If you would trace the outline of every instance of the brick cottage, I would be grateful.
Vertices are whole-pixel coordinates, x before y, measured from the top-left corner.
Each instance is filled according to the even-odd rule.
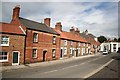
[[[23,64],[40,62],[54,60],[67,57],[78,57],[83,55],[87,55],[91,53],[97,52],[99,42],[96,39],[95,41],[96,37],[92,37],[95,35],[89,34],[88,36],[87,31],[84,33],[80,33],[80,31],[78,28],[74,29],[72,26],[69,32],[65,31],[62,30],[62,26],[61,22],[57,22],[55,26],[55,28],[51,28],[50,22],[51,24],[51,18],[45,18],[43,23],[23,18],[19,16],[20,14],[20,8],[19,6],[15,6],[13,10],[13,12],[12,19],[10,23],[0,23],[0,28],[2,28],[2,30],[0,32],[1,39],[0,43],[0,47],[2,48],[0,52],[0,62],[4,65],[16,65]]]

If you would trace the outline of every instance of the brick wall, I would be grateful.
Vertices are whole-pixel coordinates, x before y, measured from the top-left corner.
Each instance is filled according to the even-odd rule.
[[[42,32],[31,30],[27,30],[26,46],[26,63],[38,62],[43,61],[43,51],[47,51],[45,56],[46,56],[45,60],[47,61],[52,60],[52,49],[55,49],[56,50],[56,54],[55,59],[59,59],[60,55],[60,36],[59,36],[52,34]],[[33,42],[33,35],[34,33],[38,33],[38,42],[36,43]],[[34,48],[37,49],[37,58],[32,58],[32,51]],[[52,43],[53,37],[54,36],[56,36],[56,44],[55,45]]]
[[[9,38],[9,46],[1,46],[3,52],[4,51],[8,52],[8,62],[2,62],[3,65],[12,65],[12,52],[15,51],[19,51],[20,53],[20,57],[19,61],[20,59],[20,64],[23,64],[24,62],[24,42],[25,36],[16,35],[4,34],[0,34],[0,36],[8,36]]]

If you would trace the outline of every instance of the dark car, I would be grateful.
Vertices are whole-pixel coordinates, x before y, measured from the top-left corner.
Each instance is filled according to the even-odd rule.
[[[119,46],[117,53],[120,53],[120,48]]]

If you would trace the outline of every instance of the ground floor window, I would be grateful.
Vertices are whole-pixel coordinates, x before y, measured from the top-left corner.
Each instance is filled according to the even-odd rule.
[[[8,61],[8,52],[4,52],[0,51],[0,62],[3,62]]]
[[[70,54],[72,54],[73,50],[74,49],[70,48]]]
[[[56,52],[54,48],[52,51],[52,58],[55,58]]]
[[[64,55],[67,55],[67,48],[64,48]]]
[[[33,49],[32,56],[32,58],[37,58],[37,49]]]

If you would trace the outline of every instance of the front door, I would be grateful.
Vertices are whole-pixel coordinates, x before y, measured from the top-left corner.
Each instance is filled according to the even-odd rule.
[[[13,51],[13,58],[12,65],[19,65],[19,52],[17,51]]]
[[[46,55],[47,51],[43,51],[43,63],[46,59]]]
[[[61,48],[60,57],[61,59],[62,57],[62,50]]]

